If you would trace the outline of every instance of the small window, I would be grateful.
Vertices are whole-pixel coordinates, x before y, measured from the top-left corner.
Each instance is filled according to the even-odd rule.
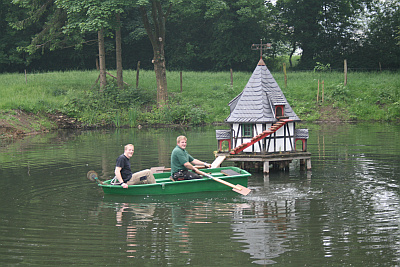
[[[242,136],[245,137],[253,137],[253,125],[249,124],[243,124],[242,127]]]

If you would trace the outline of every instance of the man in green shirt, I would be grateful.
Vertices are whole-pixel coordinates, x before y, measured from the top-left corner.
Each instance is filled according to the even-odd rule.
[[[209,169],[212,165],[194,158],[185,150],[187,145],[187,138],[184,136],[177,136],[177,146],[173,150],[171,156],[171,176],[174,181],[196,179],[203,178],[199,174],[203,173],[197,169],[193,164],[198,165],[203,165]]]

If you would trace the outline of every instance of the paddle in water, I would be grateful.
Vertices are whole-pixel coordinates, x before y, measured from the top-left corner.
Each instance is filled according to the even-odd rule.
[[[249,194],[251,191],[252,190],[239,184],[235,185],[228,182],[224,180],[214,177],[211,175],[201,171],[198,171],[198,173],[202,175],[212,179],[218,182],[226,185],[233,188],[232,189],[232,190],[240,194],[245,195]]]
[[[99,183],[102,184],[104,183],[98,179],[98,174],[94,171],[92,170],[87,173],[87,177],[90,181],[94,181],[99,184]]]

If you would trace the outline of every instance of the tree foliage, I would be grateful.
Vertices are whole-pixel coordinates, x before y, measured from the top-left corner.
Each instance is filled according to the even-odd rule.
[[[360,32],[361,22],[360,14],[364,14],[366,7],[370,4],[370,0],[329,0],[325,1],[311,0],[277,0],[277,7],[280,12],[280,20],[291,30],[287,31],[292,45],[298,46],[302,51],[301,59],[299,68],[311,68],[318,61],[330,63],[334,66],[339,66],[348,55],[353,52],[359,38],[358,33]]]
[[[387,1],[376,1],[369,15],[369,21],[368,26],[365,32],[365,38],[363,44],[364,52],[366,56],[366,61],[373,66],[377,67],[378,65],[388,68],[398,68],[400,59],[400,48],[397,44],[396,35],[400,26],[400,6],[398,1],[389,0]]]
[[[161,58],[166,58],[166,68],[173,70],[227,70],[231,67],[235,70],[252,70],[258,57],[257,52],[250,50],[251,45],[260,41],[273,43],[273,48],[264,53],[268,67],[274,67],[273,60],[280,55],[292,55],[297,51],[301,50],[301,59],[298,68],[312,70],[316,63],[330,64],[333,69],[342,67],[344,58],[348,60],[348,67],[357,69],[386,68],[395,69],[400,67],[399,7],[398,1],[360,0],[277,0],[275,4],[267,0],[173,0],[140,0],[134,1],[116,0],[108,1],[92,0],[88,1],[66,0],[15,0],[11,2],[3,0],[0,4],[0,32],[0,72],[11,71],[21,71],[25,68],[33,70],[80,69],[94,68],[94,58],[99,51],[92,44],[97,43],[97,30],[103,27],[105,34],[105,49],[108,60],[107,68],[115,68],[115,45],[113,35],[118,23],[114,15],[121,13],[121,30],[123,58],[123,65],[134,69],[140,60],[142,68],[154,68],[153,61],[156,57],[160,47],[159,36],[163,40],[162,45],[165,50]],[[153,9],[157,4],[162,10],[159,14],[169,15],[162,23],[156,24],[159,8]],[[147,29],[139,11],[144,9],[150,27]],[[156,29],[157,25],[164,27],[162,37]]]
[[[262,0],[238,1],[227,0],[223,1],[186,1],[177,6],[174,14],[171,15],[170,23],[168,29],[169,42],[167,46],[175,49],[168,49],[167,52],[171,68],[175,68],[197,70],[226,70],[230,68],[237,70],[246,70],[254,68],[254,63],[257,59],[257,53],[250,50],[251,44],[258,42],[262,38],[270,40],[266,27],[272,22],[268,15],[271,5]]]

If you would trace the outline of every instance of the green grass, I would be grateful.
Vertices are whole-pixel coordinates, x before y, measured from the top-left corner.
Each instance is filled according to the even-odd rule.
[[[251,76],[251,72],[233,72],[233,86],[231,86],[230,72],[183,72],[182,93],[180,85],[180,72],[175,71],[167,72],[169,107],[156,108],[156,84],[154,71],[140,70],[139,88],[136,90],[136,71],[127,69],[124,73],[124,81],[131,85],[122,91],[113,86],[113,78],[108,80],[111,86],[102,93],[98,93],[98,84],[91,89],[98,76],[98,71],[76,71],[27,74],[27,84],[24,74],[0,74],[0,111],[22,110],[34,113],[52,113],[59,111],[77,118],[86,125],[113,125],[118,127],[127,126],[133,127],[140,123],[158,124],[156,123],[195,124],[221,122],[229,115],[228,103],[241,92]],[[344,73],[334,72],[317,73],[313,72],[287,72],[287,87],[285,85],[283,72],[271,72],[275,78],[295,112],[301,119],[310,121],[322,119],[320,111],[326,109],[335,110],[335,115],[343,120],[373,121],[397,121],[400,117],[400,76],[398,72],[380,72],[368,73],[352,72],[348,73],[347,86],[343,85]],[[322,93],[322,85],[320,85],[319,103],[317,103],[318,80],[324,81],[324,102],[321,101]]]
[[[347,82],[347,86],[344,86],[344,77],[343,73],[335,72],[322,73],[322,74],[311,72],[301,72],[297,73],[288,73],[288,77],[287,88],[285,88],[283,75],[279,74],[274,76],[294,110],[302,119],[311,120],[319,119],[316,113],[316,107],[322,106],[329,106],[341,110],[344,120],[373,121],[395,121],[400,119],[400,77],[398,72],[390,72],[368,73],[354,72],[348,73]],[[322,84],[320,84],[319,99],[318,105],[316,106],[318,85],[318,80],[324,81],[324,102],[321,101],[322,93]]]

